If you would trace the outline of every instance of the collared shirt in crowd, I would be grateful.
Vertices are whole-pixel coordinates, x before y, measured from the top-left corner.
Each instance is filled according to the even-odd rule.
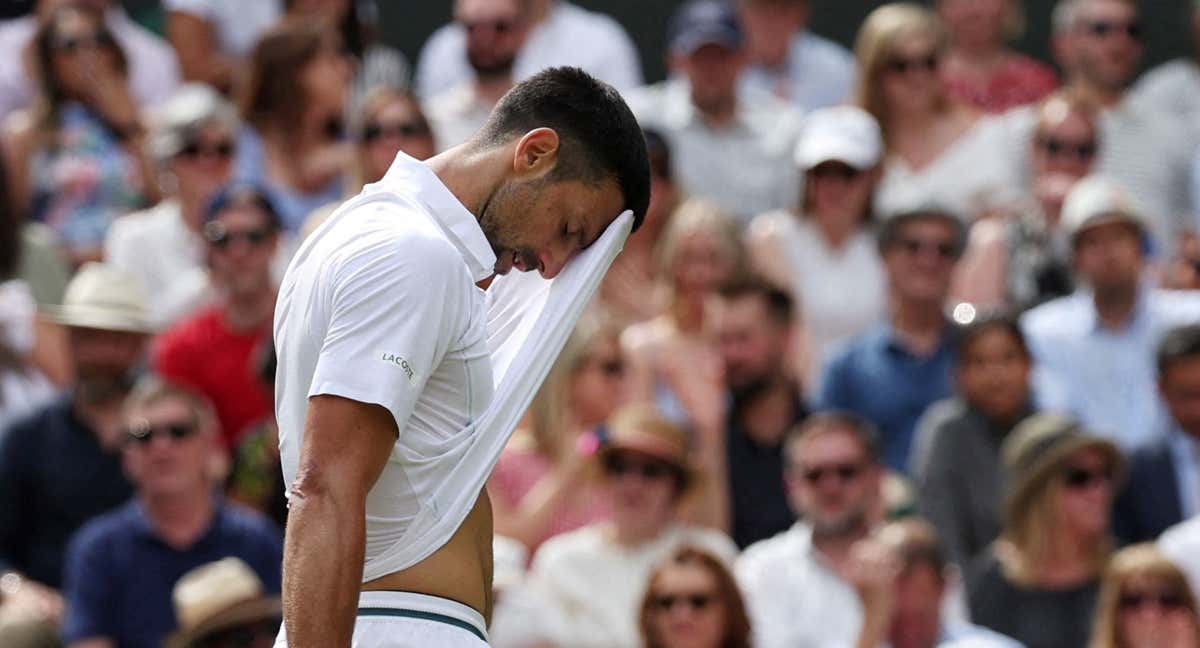
[[[174,548],[155,531],[142,504],[135,499],[119,509],[98,518],[83,527],[72,540],[67,556],[64,591],[66,607],[63,636],[67,643],[93,638],[108,638],[124,648],[160,648],[165,637],[177,626],[172,600],[172,590],[179,579],[194,568],[231,556],[244,560],[262,580],[266,593],[279,593],[281,586],[282,532],[262,515],[234,504],[227,504],[217,499],[212,523],[190,547]]]
[[[544,20],[530,31],[514,62],[513,77],[518,82],[546,68],[567,65],[578,67],[622,91],[642,85],[642,74],[637,50],[622,26],[608,15],[583,9],[569,2],[555,0]],[[473,79],[475,75],[466,58],[466,32],[461,24],[453,22],[438,29],[424,45],[419,56],[416,77],[416,89],[419,96],[426,99]]]
[[[783,479],[784,462],[782,437],[777,443],[763,445],[754,440],[740,423],[738,414],[739,404],[734,402],[728,421],[726,443],[732,518],[732,538],[740,549],[755,542],[769,538],[787,529],[794,523],[796,516],[789,503]],[[809,411],[798,397],[791,403],[791,417],[784,432],[805,419]]]
[[[884,462],[888,468],[901,472],[907,472],[916,423],[930,405],[951,395],[952,386],[954,328],[947,323],[937,347],[928,355],[915,355],[896,334],[890,324],[879,325],[852,341],[840,352],[834,356],[823,372],[818,391],[817,410],[846,410],[857,413],[872,422],[879,430]]]
[[[786,59],[780,66],[771,69],[761,65],[751,65],[746,69],[742,81],[746,87],[768,92],[806,112],[843,103],[849,99],[855,78],[855,62],[852,54],[839,44],[807,30],[802,30],[793,37]]]
[[[75,415],[69,396],[65,397],[14,425],[0,439],[0,572],[13,568],[34,580],[54,588],[60,587],[64,555],[70,536],[87,521],[126,502],[132,494],[132,487],[124,476],[119,452],[101,448],[95,432]]]
[[[1162,335],[1170,328],[1200,321],[1200,294],[1144,287],[1140,292],[1131,318],[1122,329],[1105,328],[1098,318],[1092,294],[1085,290],[1054,300],[1027,312],[1020,320],[1032,352],[1055,398],[1046,404],[1048,409],[1065,411],[1079,418],[1084,425],[1128,450],[1152,441],[1171,428],[1168,415],[1157,392],[1157,373],[1154,354]]]
[[[675,180],[687,196],[710,199],[743,224],[762,212],[793,207],[799,199],[799,175],[791,158],[801,121],[799,111],[768,94],[749,90],[739,92],[735,116],[732,123],[715,128],[707,124],[691,100],[687,79],[677,77],[626,93],[626,100],[643,127],[659,131],[669,142]]]

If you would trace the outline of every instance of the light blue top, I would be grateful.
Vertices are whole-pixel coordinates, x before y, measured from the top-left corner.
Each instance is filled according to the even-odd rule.
[[[794,36],[785,64],[771,70],[759,65],[748,66],[743,75],[742,82],[745,86],[774,94],[806,112],[820,108],[842,104],[849,99],[856,75],[853,55],[845,48],[833,41],[808,31],[800,31]]]

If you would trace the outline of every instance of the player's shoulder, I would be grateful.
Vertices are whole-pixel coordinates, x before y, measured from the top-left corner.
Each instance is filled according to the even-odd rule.
[[[330,239],[325,247],[331,263],[338,268],[349,271],[364,270],[412,272],[423,274],[450,273],[465,268],[462,254],[437,223],[432,215],[417,201],[390,198],[367,201],[349,206],[334,216],[336,220],[323,235]]]

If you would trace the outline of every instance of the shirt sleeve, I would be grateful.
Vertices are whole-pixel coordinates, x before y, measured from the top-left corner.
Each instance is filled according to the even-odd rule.
[[[462,315],[455,296],[470,279],[459,254],[446,240],[429,238],[374,246],[339,264],[328,273],[331,283],[328,325],[317,362],[308,396],[331,395],[385,407],[394,416],[398,432],[402,434],[420,392],[462,327],[459,319]]]
[[[109,563],[111,553],[105,550],[97,534],[91,533],[86,526],[70,543],[66,555],[63,594],[66,612],[62,632],[65,644],[92,638],[112,638],[117,636],[117,622],[112,605],[115,571]]]

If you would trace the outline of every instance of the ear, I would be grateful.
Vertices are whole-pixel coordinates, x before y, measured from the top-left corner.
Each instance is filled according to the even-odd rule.
[[[543,177],[554,168],[559,150],[560,140],[557,132],[550,128],[542,127],[528,132],[517,142],[514,152],[513,163],[513,171],[516,176],[528,179]]]

